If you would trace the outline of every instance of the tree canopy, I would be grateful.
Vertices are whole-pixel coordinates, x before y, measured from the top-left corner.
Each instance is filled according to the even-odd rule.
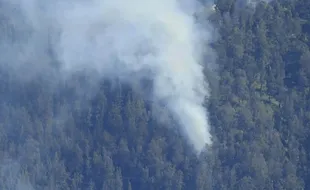
[[[218,56],[216,73],[206,71],[206,76],[211,84],[211,93],[207,107],[209,113],[214,141],[210,149],[197,157],[180,133],[167,125],[173,125],[173,121],[167,118],[165,123],[159,121],[153,116],[152,103],[147,101],[132,89],[124,84],[113,86],[107,81],[102,81],[95,96],[85,100],[74,95],[77,87],[60,83],[58,91],[51,91],[44,80],[36,80],[25,83],[19,82],[5,70],[0,70],[0,189],[16,189],[20,188],[42,190],[115,190],[164,189],[179,190],[183,189],[212,190],[245,189],[249,190],[264,189],[310,189],[310,143],[309,139],[310,109],[310,20],[310,0],[275,0],[268,3],[259,1],[254,8],[241,6],[240,1],[230,0],[217,0],[214,13],[208,18],[218,30],[219,36],[212,46]]]

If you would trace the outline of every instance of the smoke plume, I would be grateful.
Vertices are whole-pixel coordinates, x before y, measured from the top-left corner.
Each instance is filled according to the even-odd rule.
[[[66,79],[78,72],[90,72],[95,79],[102,78],[112,80],[116,79],[124,83],[128,83],[134,88],[140,91],[144,91],[143,84],[144,79],[152,82],[151,92],[143,92],[145,97],[159,104],[163,103],[178,123],[182,131],[198,153],[207,145],[211,143],[211,137],[209,131],[208,115],[204,105],[209,93],[203,70],[207,63],[202,62],[202,55],[212,37],[210,33],[198,23],[195,17],[199,6],[198,2],[187,0],[134,0],[130,1],[120,0],[32,0],[11,0],[2,2],[7,4],[1,19],[6,19],[13,31],[7,31],[7,35],[2,36],[0,49],[4,56],[0,58],[2,66],[17,72],[16,76],[25,81],[33,80],[34,76],[41,75],[48,76],[55,72],[55,68],[59,70],[57,78]],[[47,57],[52,53],[55,60]],[[212,57],[213,61],[212,53],[207,54]]]

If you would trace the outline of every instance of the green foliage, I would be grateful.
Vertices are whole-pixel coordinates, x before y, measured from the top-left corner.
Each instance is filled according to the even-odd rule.
[[[152,109],[156,106],[145,100],[125,85],[113,88],[104,80],[96,95],[89,101],[74,96],[74,87],[63,84],[58,87],[64,89],[64,93],[50,91],[43,81],[33,81],[27,84],[17,82],[0,68],[1,87],[0,85],[0,189],[21,185],[29,189],[91,190],[169,189],[173,190],[192,189],[309,189],[310,145],[309,137],[310,111],[309,101],[310,95],[310,0],[274,1],[268,3],[258,3],[255,9],[238,8],[238,1],[228,0],[217,0],[216,12],[211,16],[213,24],[218,27],[221,36],[213,46],[218,55],[218,77],[209,76],[212,90],[208,106],[214,139],[213,146],[197,158],[180,134],[171,126],[174,122],[167,116],[159,121]],[[7,159],[12,161],[7,165]]]

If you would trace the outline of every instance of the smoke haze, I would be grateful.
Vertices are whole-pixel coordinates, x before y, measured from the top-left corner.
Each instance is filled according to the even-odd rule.
[[[119,81],[130,84],[135,90],[144,91],[142,81],[147,80],[152,82],[151,92],[143,92],[146,98],[158,103],[163,103],[179,124],[181,130],[198,153],[208,144],[211,144],[211,136],[209,130],[208,116],[204,104],[209,95],[208,86],[203,73],[204,66],[201,57],[207,43],[212,39],[211,33],[201,27],[194,17],[199,6],[196,2],[188,0],[179,1],[175,0],[134,0],[130,1],[118,0],[75,0],[55,1],[43,0],[12,0],[2,2],[1,8],[3,12],[2,19],[6,19],[8,24],[6,34],[1,37],[0,49],[4,56],[0,58],[1,66],[13,71],[22,81],[33,80],[38,76],[43,76],[51,82],[56,79],[48,76],[56,75],[58,79],[68,79],[77,72],[90,72],[94,81],[100,78]],[[213,54],[209,52],[210,60],[214,60]],[[50,58],[49,54],[53,54],[54,59]]]

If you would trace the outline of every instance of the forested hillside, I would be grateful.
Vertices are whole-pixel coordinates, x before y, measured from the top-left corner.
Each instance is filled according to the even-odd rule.
[[[167,116],[160,121],[152,110],[153,105],[125,84],[114,85],[105,80],[99,85],[95,95],[91,97],[87,92],[77,94],[80,88],[89,87],[86,76],[76,76],[74,85],[63,83],[56,84],[57,90],[50,88],[50,82],[43,79],[21,82],[14,74],[1,67],[0,74],[0,189],[7,190],[135,190],[169,189],[174,190],[223,190],[240,189],[251,190],[310,189],[310,143],[309,139],[310,107],[310,0],[286,0],[258,3],[254,9],[241,6],[240,1],[230,0],[217,0],[215,10],[209,18],[218,31],[219,36],[212,46],[217,54],[217,73],[206,71],[212,91],[208,106],[212,127],[213,145],[198,157],[175,127],[174,121]],[[164,109],[158,111],[164,113]]]

